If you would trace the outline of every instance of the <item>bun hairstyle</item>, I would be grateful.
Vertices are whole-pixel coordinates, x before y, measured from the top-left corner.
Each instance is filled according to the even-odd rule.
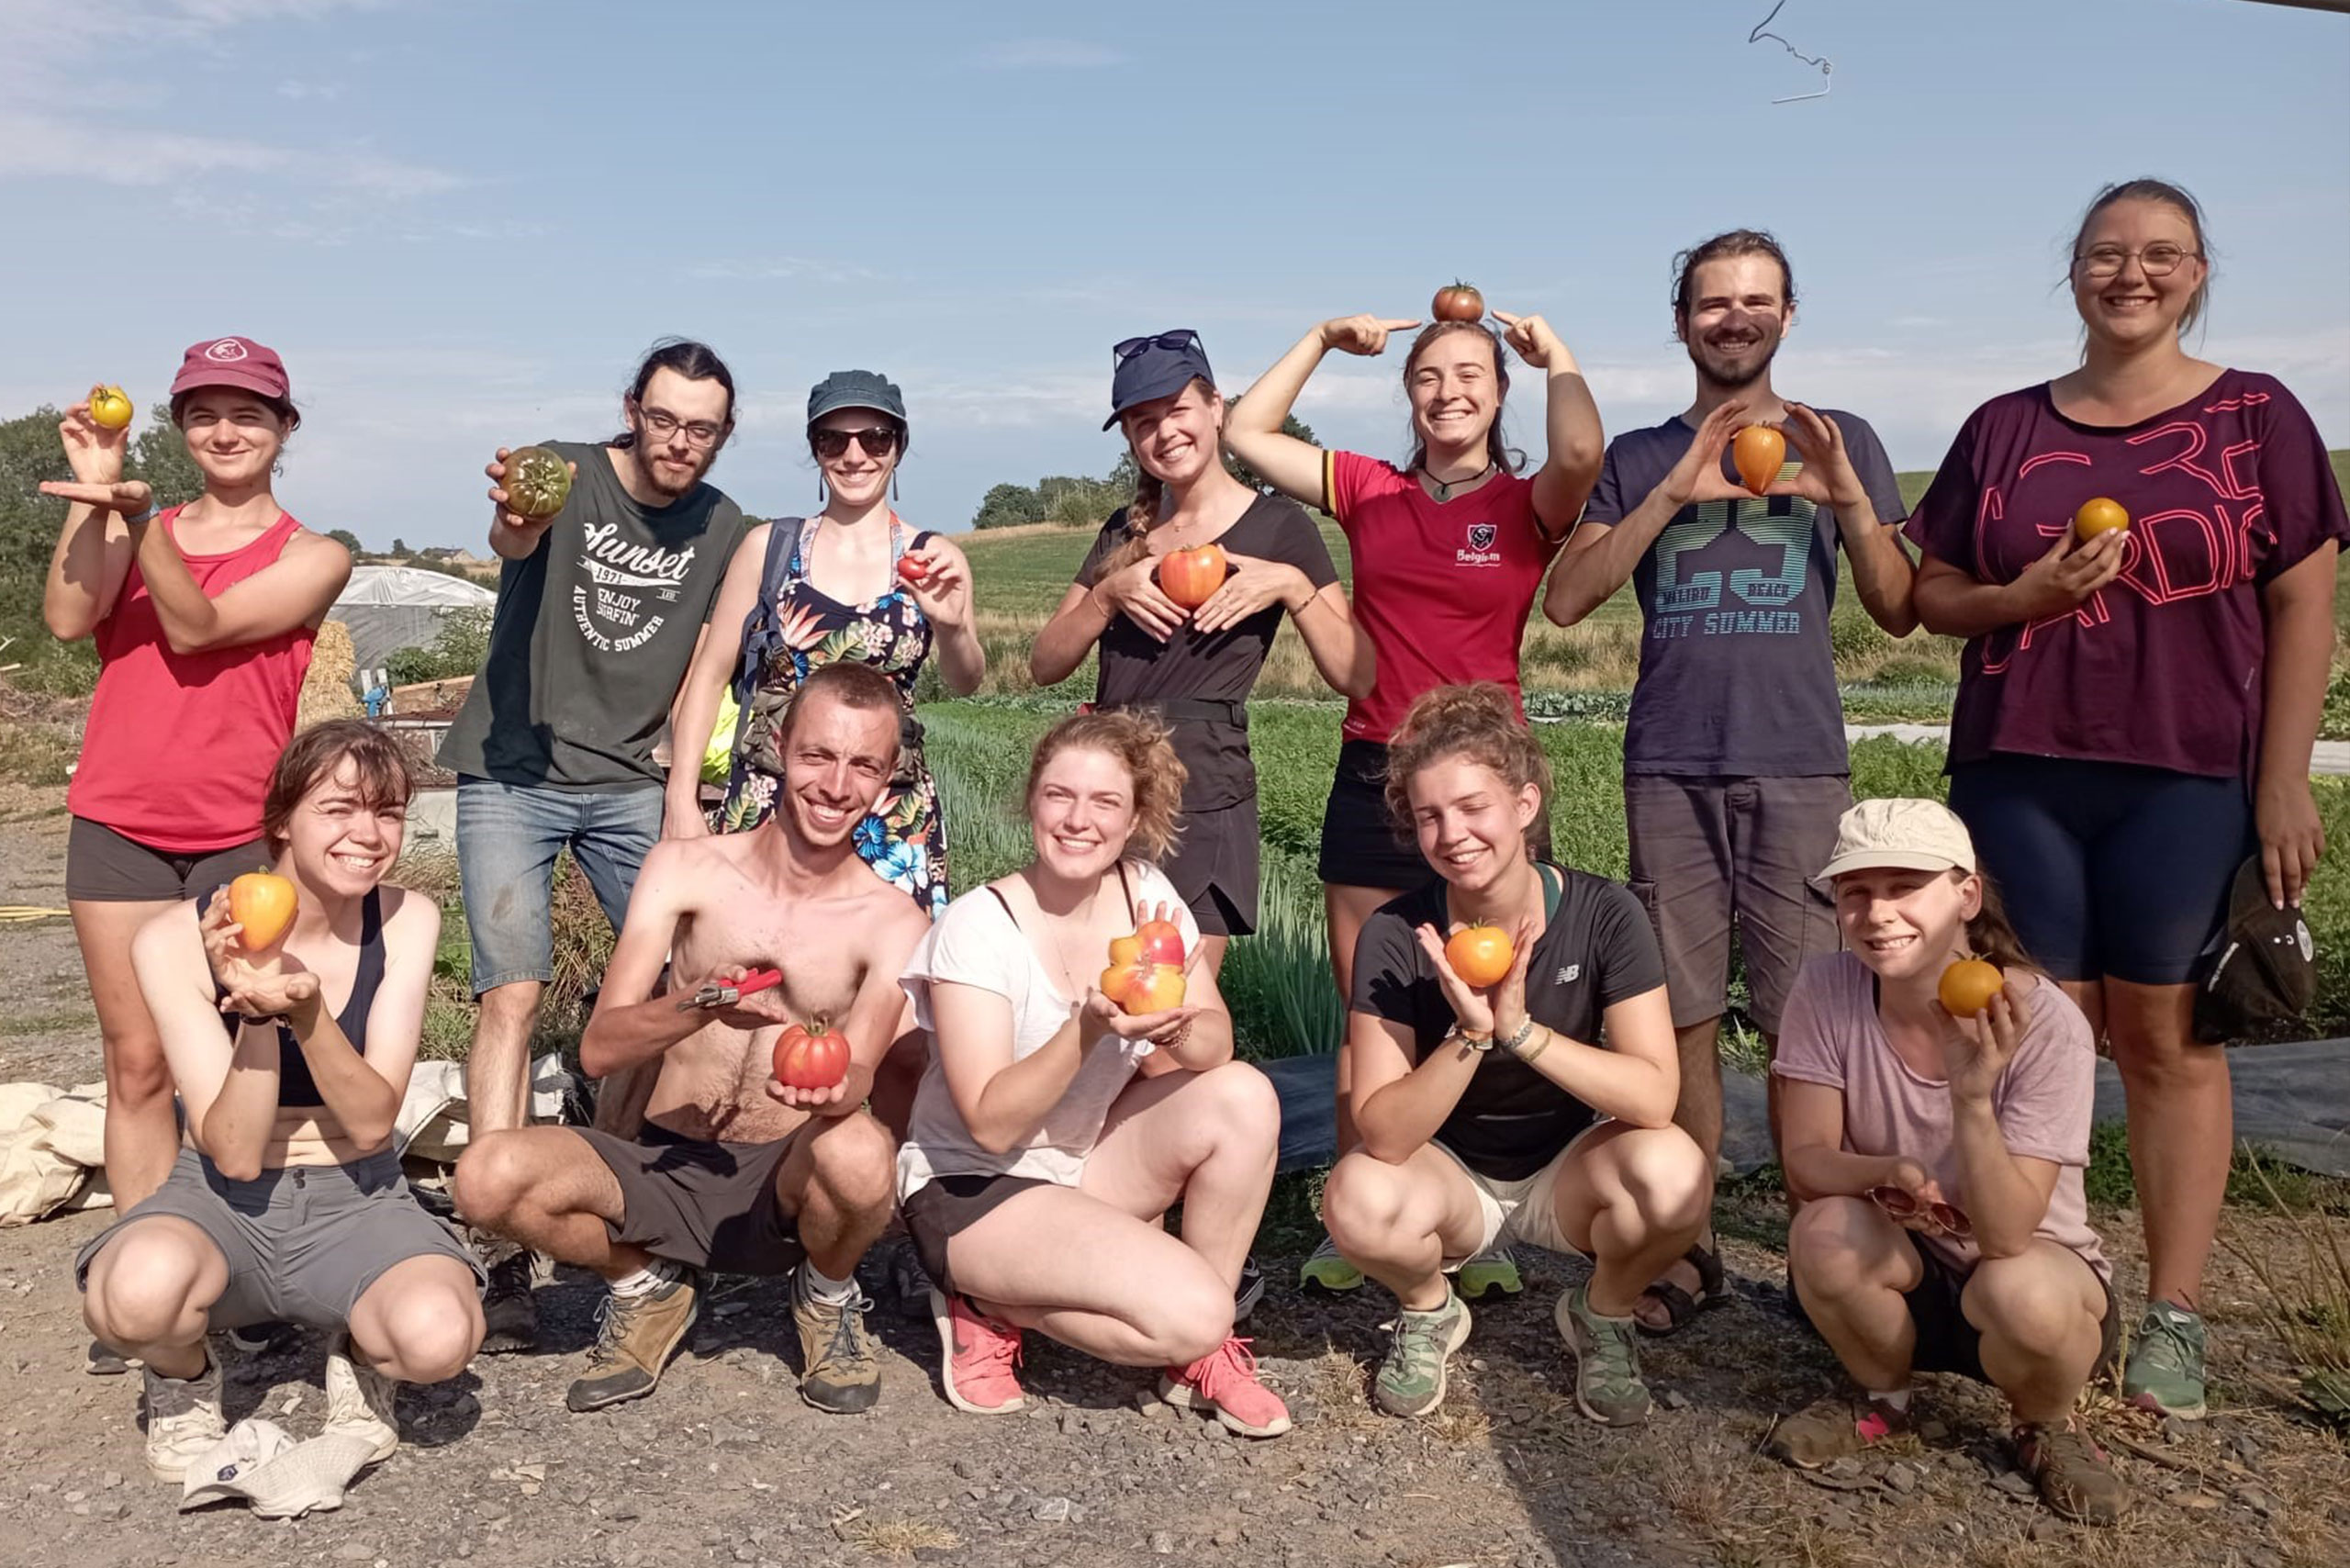
[[[1482,320],[1441,320],[1424,328],[1415,338],[1403,365],[1403,381],[1408,394],[1414,373],[1426,352],[1442,337],[1460,333],[1475,333],[1491,348],[1497,391],[1494,414],[1486,437],[1489,460],[1501,472],[1516,474],[1524,464],[1524,455],[1507,446],[1504,433],[1503,414],[1509,385],[1508,356],[1501,336]],[[1414,426],[1412,456],[1406,466],[1407,473],[1423,467],[1426,457],[1425,444]]]
[[[1060,721],[1037,742],[1023,799],[1032,801],[1045,768],[1062,750],[1093,750],[1115,758],[1126,768],[1133,784],[1135,818],[1128,846],[1153,862],[1162,857],[1179,836],[1181,804],[1188,771],[1174,749],[1167,723],[1141,712],[1121,710],[1079,712]]]
[[[1415,830],[1408,786],[1416,773],[1438,762],[1460,756],[1489,768],[1515,793],[1529,783],[1537,786],[1546,808],[1551,792],[1551,775],[1546,754],[1518,713],[1507,689],[1494,682],[1434,687],[1413,701],[1390,737],[1385,797],[1390,813],[1407,835]]]
[[[2186,218],[2195,235],[2194,253],[2204,263],[2205,273],[2177,326],[2181,337],[2199,321],[2207,308],[2212,270],[2211,251],[2199,203],[2181,186],[2157,178],[2141,177],[2106,185],[2086,207],[2068,249],[2067,281],[2082,258],[2082,246],[2097,215],[2116,203],[2132,200],[2149,201],[2169,206]]]
[[[640,362],[625,396],[632,403],[640,403],[656,372],[666,368],[688,381],[716,380],[727,395],[726,425],[732,427],[736,392],[732,372],[716,352],[705,343],[683,338],[667,338],[655,342]],[[624,431],[607,444],[623,449],[632,446],[636,438],[633,431]],[[719,444],[723,446],[727,433],[722,431]]]
[[[273,854],[282,853],[289,837],[290,823],[302,800],[323,781],[330,780],[346,759],[355,765],[358,794],[366,809],[406,808],[413,793],[413,774],[406,754],[387,731],[362,719],[339,719],[320,722],[295,736],[275,764],[265,790],[262,818],[265,839]]]
[[[1148,472],[1129,442],[1129,454],[1134,457],[1136,476],[1135,494],[1125,509],[1125,523],[1118,543],[1097,570],[1097,578],[1106,577],[1143,558],[1148,554],[1147,536],[1158,519],[1164,498],[1164,482]],[[1196,387],[1205,398],[1217,397],[1217,388],[1202,377],[1195,376],[1181,390],[1187,393]]]

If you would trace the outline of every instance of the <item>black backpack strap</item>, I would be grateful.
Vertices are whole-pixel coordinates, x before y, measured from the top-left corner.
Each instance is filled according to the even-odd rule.
[[[772,520],[765,550],[758,597],[745,619],[742,633],[742,652],[734,685],[737,702],[746,701],[766,659],[780,641],[779,600],[789,575],[789,566],[805,518],[792,517]]]

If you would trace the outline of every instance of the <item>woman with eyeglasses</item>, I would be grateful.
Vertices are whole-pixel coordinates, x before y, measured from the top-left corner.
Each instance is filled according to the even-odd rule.
[[[897,775],[878,808],[854,833],[858,854],[880,877],[905,890],[934,918],[948,902],[946,841],[934,783],[924,760],[912,697],[924,662],[935,653],[946,687],[959,696],[976,691],[985,673],[985,655],[974,629],[968,563],[961,549],[934,533],[911,528],[891,505],[897,466],[907,446],[908,422],[901,388],[872,371],[842,371],[811,388],[806,422],[810,449],[821,470],[823,507],[812,518],[782,520],[753,530],[734,557],[711,618],[713,628],[743,630],[707,639],[680,693],[673,722],[670,821],[697,833],[705,820],[694,803],[724,689],[732,682],[741,709],[724,800],[715,817],[720,832],[754,828],[773,811],[783,766],[774,750],[778,719],[811,669],[845,659],[865,662],[890,675],[902,697],[901,747]]]
[[[1201,962],[1215,972],[1230,938],[1257,928],[1260,829],[1245,708],[1285,613],[1294,622],[1323,679],[1351,699],[1369,695],[1375,671],[1369,641],[1358,627],[1319,530],[1294,501],[1252,490],[1224,466],[1220,442],[1226,409],[1196,333],[1184,330],[1118,343],[1109,421],[1124,431],[1137,471],[1135,500],[1109,518],[1031,654],[1031,672],[1040,686],[1062,681],[1099,646],[1093,708],[1148,711],[1168,723],[1187,772],[1181,837],[1163,867],[1201,930]],[[1169,555],[1211,545],[1222,551],[1226,576],[1203,602],[1189,610],[1170,597],[1160,577]]]
[[[2337,552],[2350,527],[2323,443],[2306,411],[2277,378],[2191,357],[2182,340],[2204,312],[2211,267],[2200,209],[2188,192],[2145,178],[2106,187],[2090,205],[2071,245],[2070,286],[2086,334],[2083,364],[2057,378],[1996,398],[1970,416],[1907,528],[1923,552],[1914,602],[1927,630],[1967,639],[1951,732],[1949,799],[2009,900],[2024,944],[2109,1038],[2127,1094],[2132,1157],[2147,1238],[2149,1299],[2124,1370],[2125,1397],[2183,1418],[2205,1413],[2205,1330],[2199,1305],[2233,1143],[2225,1053],[2196,1039],[2194,999],[2240,863],[2257,855],[2273,904],[2297,906],[2324,845],[2308,772],[2330,667]]]
[[[1542,317],[1494,313],[1500,331],[1478,320],[1440,320],[1416,332],[1404,361],[1403,384],[1411,410],[1412,454],[1403,468],[1362,454],[1326,451],[1281,431],[1292,405],[1328,352],[1375,357],[1393,333],[1420,328],[1420,321],[1360,316],[1327,320],[1309,331],[1231,408],[1225,444],[1280,492],[1334,517],[1350,545],[1354,610],[1375,654],[1379,679],[1368,693],[1349,696],[1337,769],[1324,817],[1318,871],[1325,889],[1331,961],[1340,996],[1351,996],[1355,945],[1370,915],[1432,874],[1417,847],[1400,835],[1385,804],[1387,738],[1414,700],[1438,686],[1494,681],[1519,705],[1519,648],[1535,596],[1599,475],[1606,442],[1598,413],[1572,352]],[[1501,424],[1510,380],[1505,344],[1546,378],[1546,458],[1529,476]],[[1363,1277],[1325,1241],[1305,1266],[1304,1283],[1327,1292],[1358,1289]],[[1460,1277],[1464,1295],[1520,1289],[1515,1263],[1499,1256],[1472,1260]],[[1341,1055],[1337,1105],[1340,1152],[1354,1141],[1348,1114],[1349,1068]],[[1531,848],[1548,854],[1547,814],[1529,825]]]

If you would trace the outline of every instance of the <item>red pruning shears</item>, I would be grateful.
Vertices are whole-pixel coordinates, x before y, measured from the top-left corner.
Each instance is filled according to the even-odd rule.
[[[754,970],[739,981],[730,985],[712,982],[703,984],[689,997],[677,1004],[679,1011],[710,1010],[733,1004],[745,995],[771,988],[779,983],[782,976],[779,969]]]

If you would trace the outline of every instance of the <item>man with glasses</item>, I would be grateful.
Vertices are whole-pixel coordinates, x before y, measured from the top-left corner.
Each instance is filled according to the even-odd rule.
[[[489,543],[504,563],[487,656],[438,758],[458,777],[456,839],[478,1014],[466,1070],[471,1127],[476,1137],[526,1124],[531,1045],[545,985],[553,975],[552,877],[559,852],[568,849],[617,934],[644,857],[664,830],[664,774],[653,753],[745,521],[737,505],[703,480],[733,427],[733,383],[728,368],[706,344],[678,340],[656,344],[641,364],[621,406],[628,430],[606,443],[544,442],[574,473],[568,498],[552,517],[532,519],[510,508],[503,448],[488,467],[494,512]],[[524,1350],[537,1336],[528,1251],[491,1258],[485,1350]],[[626,1075],[605,1081],[598,1122],[625,1135],[633,1131],[636,1087]]]
[[[1613,439],[1583,521],[1552,575],[1543,608],[1553,622],[1574,625],[1632,581],[1645,630],[1625,740],[1625,797],[1632,889],[1650,908],[1663,953],[1682,1079],[1675,1119],[1716,1165],[1723,1135],[1718,1029],[1727,1005],[1733,930],[1747,986],[1746,1015],[1772,1049],[1793,980],[1807,959],[1839,947],[1832,907],[1807,879],[1830,857],[1841,815],[1850,806],[1849,765],[1830,622],[1841,547],[1863,610],[1896,637],[1913,629],[1912,567],[1894,532],[1907,516],[1892,467],[1874,431],[1857,416],[1784,400],[1772,385],[1771,364],[1795,317],[1796,295],[1785,253],[1767,232],[1739,229],[1710,238],[1676,257],[1673,323],[1695,372],[1695,398],[1684,413]],[[1643,1298],[1638,1314],[1647,1332],[1671,1333],[1726,1293],[1711,1227]],[[1728,475],[1725,456],[1742,429],[1762,425],[1785,443],[1753,493]]]

